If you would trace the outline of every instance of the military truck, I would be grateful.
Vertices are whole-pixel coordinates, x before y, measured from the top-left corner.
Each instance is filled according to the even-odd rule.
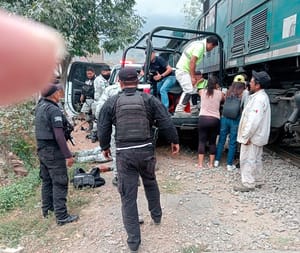
[[[217,49],[207,53],[202,62],[202,66],[206,62],[210,63],[215,62],[212,68],[202,71],[201,66],[197,66],[197,70],[199,70],[207,77],[210,75],[218,75],[221,87],[222,86],[223,74],[223,43],[221,38],[218,34],[211,32],[206,32],[181,28],[161,26],[155,28],[150,32],[143,35],[132,45],[125,49],[122,58],[122,62],[126,62],[128,52],[134,49],[145,50],[145,59],[144,70],[145,74],[141,82],[143,84],[149,84],[154,92],[156,83],[152,79],[153,74],[150,68],[151,53],[154,51],[165,59],[173,69],[173,75],[175,75],[175,70],[176,64],[188,43],[195,40],[201,40],[208,36],[215,35],[219,41],[219,45]],[[193,131],[197,129],[198,120],[198,116],[192,116],[180,117],[173,115],[172,119],[176,127],[179,132],[189,130]],[[168,95],[170,103],[169,110],[171,116],[174,112],[180,97],[182,90],[178,82],[177,82],[175,87],[170,90]],[[190,109],[187,105],[187,111]]]

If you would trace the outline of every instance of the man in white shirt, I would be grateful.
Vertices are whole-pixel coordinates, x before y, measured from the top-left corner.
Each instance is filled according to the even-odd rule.
[[[234,190],[244,192],[253,191],[256,187],[260,188],[263,184],[263,167],[262,160],[263,146],[267,144],[269,139],[271,119],[271,112],[269,98],[264,89],[269,86],[271,79],[269,75],[264,71],[258,72],[252,70],[252,77],[250,83],[250,95],[246,106],[243,111],[239,125],[237,141],[241,144],[240,157],[241,179],[241,184],[234,187]]]

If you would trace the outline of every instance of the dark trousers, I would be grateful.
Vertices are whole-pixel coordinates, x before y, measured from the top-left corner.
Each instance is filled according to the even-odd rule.
[[[66,204],[67,199],[68,187],[68,177],[66,163],[65,159],[59,149],[55,147],[46,147],[38,151],[38,155],[40,162],[40,176],[42,180],[42,186],[41,190],[42,200],[42,208],[43,214],[47,214],[49,210],[54,210],[57,219],[64,219],[68,216]]]
[[[219,132],[220,122],[221,121],[217,118],[209,116],[200,116],[198,122],[198,154],[205,154],[205,147],[207,140],[209,144],[209,154],[211,155],[215,154],[216,150],[216,139]]]
[[[160,222],[162,213],[160,202],[160,193],[155,174],[155,168],[156,160],[154,152],[154,146],[141,148],[117,151],[116,157],[118,176],[118,189],[121,197],[123,222],[128,236],[127,241],[128,245],[131,250],[136,250],[139,246],[141,239],[140,227],[138,217],[137,198],[139,174],[142,179],[148,204],[148,209],[150,212],[152,219],[157,222]]]

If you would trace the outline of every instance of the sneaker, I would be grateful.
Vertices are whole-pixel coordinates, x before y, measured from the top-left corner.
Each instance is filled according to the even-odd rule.
[[[176,110],[173,117],[191,117],[191,113],[188,113],[184,111],[180,111],[176,112]]]
[[[80,218],[79,217],[78,215],[68,215],[67,218],[63,219],[59,219],[57,220],[57,224],[61,226],[66,224],[69,223],[76,221]]]
[[[138,216],[139,222],[139,224],[143,224],[144,222],[143,216],[140,212]]]
[[[236,166],[234,165],[227,165],[227,171],[232,171],[236,169]]]
[[[192,110],[191,112],[191,116],[199,116],[199,112],[200,114],[199,110]]]
[[[219,167],[219,162],[220,161],[216,160],[214,162],[214,167]]]
[[[112,181],[112,184],[115,186],[119,185],[118,184],[118,178],[116,177],[114,177]]]
[[[254,191],[255,189],[255,187],[248,187],[242,184],[238,185],[237,185],[233,187],[233,190],[236,191],[243,192],[247,192]]]

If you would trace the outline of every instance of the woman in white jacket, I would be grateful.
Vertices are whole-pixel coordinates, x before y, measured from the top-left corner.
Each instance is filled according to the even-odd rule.
[[[262,160],[263,146],[267,144],[269,139],[271,118],[271,112],[269,98],[264,89],[269,85],[271,80],[269,75],[264,71],[258,72],[252,71],[252,77],[250,83],[250,94],[248,102],[243,111],[239,125],[237,141],[241,144],[240,157],[241,179],[241,185],[235,186],[233,190],[242,192],[253,191],[257,187],[261,187],[263,183],[263,167]]]

